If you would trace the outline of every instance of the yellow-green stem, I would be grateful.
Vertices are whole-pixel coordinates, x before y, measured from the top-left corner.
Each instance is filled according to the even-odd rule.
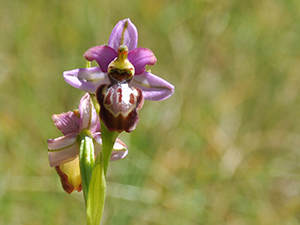
[[[108,131],[106,127],[102,121],[101,122],[101,127],[102,145],[103,164],[103,169],[105,177],[107,172],[107,171],[113,149],[114,144],[117,137],[118,137],[119,133],[115,131],[112,132]]]

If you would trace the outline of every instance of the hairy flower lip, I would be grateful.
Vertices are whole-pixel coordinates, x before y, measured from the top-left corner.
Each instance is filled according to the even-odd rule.
[[[96,94],[96,98],[100,105],[100,117],[106,127],[110,132],[115,131],[121,133],[122,131],[131,132],[134,130],[138,122],[138,110],[143,106],[144,98],[140,89],[133,87],[134,88],[129,87],[128,83],[115,83],[108,85],[102,85],[97,89]]]

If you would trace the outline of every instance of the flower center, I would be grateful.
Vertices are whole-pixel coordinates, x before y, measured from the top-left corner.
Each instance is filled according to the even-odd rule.
[[[118,49],[117,54],[117,58],[112,61],[109,65],[108,68],[108,72],[109,78],[112,83],[123,83],[130,82],[134,75],[135,71],[134,67],[127,58],[128,56],[128,47],[124,45],[120,45]]]
[[[78,136],[78,140],[81,142],[84,138],[84,137],[88,136],[87,137],[93,138],[93,136],[90,130],[86,129],[85,129],[83,130],[82,130]]]

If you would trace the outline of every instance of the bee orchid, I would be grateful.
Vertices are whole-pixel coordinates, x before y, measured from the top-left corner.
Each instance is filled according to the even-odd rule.
[[[161,78],[145,70],[145,65],[154,65],[156,62],[156,57],[150,49],[144,48],[137,48],[138,34],[136,27],[129,19],[125,19],[118,22],[111,34],[107,45],[96,46],[89,49],[84,53],[84,57],[89,61],[95,60],[99,65],[99,67],[76,69],[64,72],[64,78],[68,84],[87,92],[95,94],[100,105],[100,116],[109,131],[130,132],[134,130],[138,122],[138,111],[143,105],[144,100],[160,101],[170,97],[174,92],[174,86]]]

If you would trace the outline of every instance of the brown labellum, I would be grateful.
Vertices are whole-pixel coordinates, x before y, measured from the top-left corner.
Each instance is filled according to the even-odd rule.
[[[110,132],[115,131],[121,132],[123,131],[130,132],[134,130],[138,122],[138,111],[143,105],[144,99],[141,90],[137,88],[133,87],[129,87],[128,83],[115,83],[108,85],[102,85],[97,89],[96,94],[97,99],[100,105],[100,116],[107,128]]]

